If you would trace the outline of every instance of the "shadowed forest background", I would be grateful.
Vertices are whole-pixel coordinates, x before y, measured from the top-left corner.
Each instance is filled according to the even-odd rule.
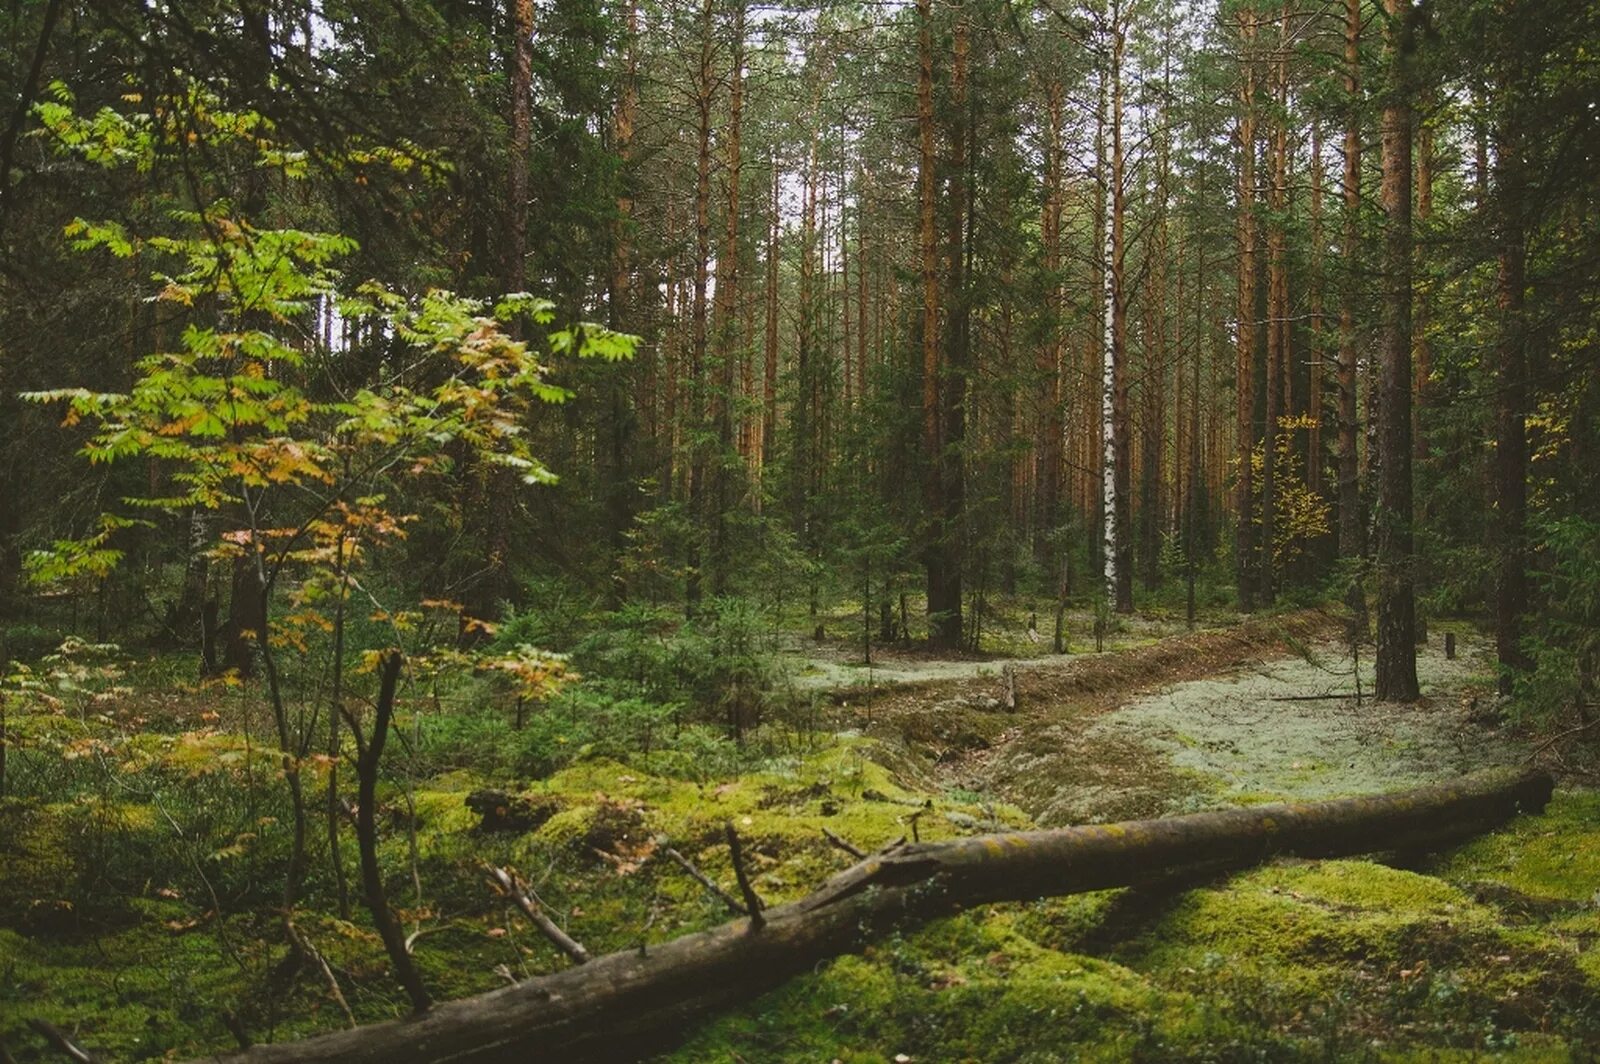
[[[742,0],[16,2],[0,20],[0,709],[0,1059],[81,1042],[113,1059],[211,1053],[392,1017],[687,930],[805,894],[841,857],[890,842],[1371,792],[1532,760],[1558,775],[1554,811],[1428,863],[1279,864],[1144,907],[1096,895],[962,917],[838,963],[690,1040],[680,1059],[1071,1059],[1384,1059],[1398,1051],[1582,1053],[1596,1049],[1594,721],[1600,629],[1600,11],[1582,0],[1219,0],[985,0],[753,5]],[[1301,943],[1196,999],[1269,917],[1216,909],[1268,890],[1352,907],[1348,965]],[[1072,979],[1084,1024],[1013,1045],[982,1030]],[[996,983],[982,957],[1026,954],[1030,975]],[[562,913],[519,941],[507,913]],[[1474,943],[1427,939],[1456,913]],[[1369,738],[1328,769],[1346,724]]]

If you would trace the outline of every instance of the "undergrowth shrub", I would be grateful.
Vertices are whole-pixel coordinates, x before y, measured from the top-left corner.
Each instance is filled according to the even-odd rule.
[[[1536,723],[1549,723],[1572,711],[1587,715],[1593,705],[1596,688],[1600,681],[1600,525],[1576,515],[1543,522],[1538,530],[1543,546],[1544,566],[1535,576],[1542,597],[1543,608],[1529,613],[1530,626],[1522,645],[1534,667],[1517,678],[1513,714]]]

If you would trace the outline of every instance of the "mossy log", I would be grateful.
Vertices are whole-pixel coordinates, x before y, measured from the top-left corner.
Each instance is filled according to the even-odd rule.
[[[757,927],[747,918],[657,945],[614,953],[587,964],[437,1007],[426,1014],[278,1045],[258,1046],[223,1059],[244,1064],[309,1064],[326,1061],[407,1064],[432,1062],[624,1060],[668,1045],[700,1017],[750,999],[827,959],[855,950],[875,935],[969,907],[1145,884],[1192,866],[1244,866],[1275,855],[1326,856],[1429,849],[1476,834],[1522,811],[1541,811],[1552,793],[1552,779],[1544,772],[1501,770],[1461,778],[1455,782],[1370,797],[1263,806],[1144,821],[992,835],[900,846],[871,855],[798,901],[768,909]]]

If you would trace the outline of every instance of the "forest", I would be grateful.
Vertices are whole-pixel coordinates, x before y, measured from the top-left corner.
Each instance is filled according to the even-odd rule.
[[[1600,5],[1577,0],[13,0],[0,11],[0,921],[0,1061],[440,1061],[1583,1061],[1600,1053]]]

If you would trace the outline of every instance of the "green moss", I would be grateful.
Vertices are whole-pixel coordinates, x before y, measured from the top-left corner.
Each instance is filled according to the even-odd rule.
[[[1477,1048],[1453,1048],[1445,1047],[1412,1048],[1382,1052],[1378,1058],[1385,1064],[1477,1064],[1489,1058],[1504,1064],[1572,1064],[1581,1059],[1572,1048],[1560,1040],[1534,1034],[1515,1040],[1510,1044],[1498,1045],[1489,1051]]]
[[[68,825],[62,817],[43,807],[31,807],[19,801],[0,802],[0,838],[7,840],[0,850],[0,910],[8,923],[23,921],[38,914],[40,906],[56,909],[70,904],[61,894],[75,874],[67,839]]]
[[[1600,795],[1563,792],[1545,815],[1516,822],[1419,874],[1364,861],[1282,862],[1185,892],[1110,892],[983,909],[890,938],[828,965],[705,1027],[673,1060],[973,1061],[1589,1059],[1600,1046],[1600,911],[1589,900],[1600,880]],[[845,737],[720,778],[674,776],[668,761],[583,759],[526,791],[560,810],[533,833],[482,834],[465,798],[479,786],[517,786],[459,771],[420,781],[408,803],[395,787],[383,790],[381,858],[405,926],[424,930],[415,951],[426,981],[440,1000],[465,996],[568,964],[482,884],[482,860],[518,867],[554,916],[596,953],[664,940],[726,920],[721,904],[658,852],[665,839],[730,891],[735,884],[722,829],[731,822],[744,840],[758,890],[772,903],[800,896],[852,861],[822,837],[824,827],[866,850],[915,831],[927,840],[1030,824],[1021,812],[964,790],[930,797],[914,773],[892,770],[874,741]],[[155,807],[93,799],[0,807],[0,909],[93,895],[91,877],[115,876],[123,906],[116,914],[64,910],[65,920],[0,934],[0,1035],[24,1061],[45,1053],[22,1023],[30,1015],[61,1023],[110,1060],[208,1053],[232,1044],[220,1017],[242,1011],[253,1034],[280,1040],[345,1023],[314,971],[280,986],[270,981],[286,949],[271,909],[287,821],[280,797],[233,804],[229,773],[190,773],[191,750],[167,764],[143,747],[202,864],[240,914],[217,920]],[[402,1015],[406,1005],[365,915],[336,920],[324,853],[315,853],[298,925],[327,957],[360,1021]],[[1151,770],[1147,749],[1132,740],[1100,761],[1118,788],[1144,780],[1158,805],[1223,798],[1214,779]],[[1064,803],[1097,781],[1081,776],[1047,783]],[[244,825],[262,836],[241,854],[216,857]],[[1045,730],[1028,747],[1043,758],[1054,733]],[[411,885],[413,831],[422,902]],[[1095,750],[1061,748],[1086,763]]]
[[[1530,896],[1600,903],[1600,792],[1559,790],[1542,815],[1519,817],[1503,828],[1467,844],[1439,869],[1442,875],[1456,880],[1496,882]]]
[[[941,921],[916,933],[890,939],[832,963],[824,972],[797,980],[747,1010],[713,1023],[669,1059],[676,1061],[745,1060],[891,1060],[903,1055],[920,1060],[959,1061],[1127,1060],[1164,1047],[1193,1044],[1197,1037],[1227,1040],[1238,1033],[1194,996],[1164,991],[1128,968],[1101,959],[1044,948],[1019,931],[1019,911],[1008,908]]]
[[[220,1015],[234,1006],[243,988],[242,970],[228,959],[217,936],[204,931],[174,931],[163,922],[153,922],[138,930],[78,943],[40,940],[0,930],[0,1038],[26,1059],[28,1049],[40,1043],[25,1027],[26,1019],[43,1019],[75,1033],[85,1048],[105,1059],[138,1060],[160,1057],[175,1049],[185,1055],[223,1047],[229,1040]]]

